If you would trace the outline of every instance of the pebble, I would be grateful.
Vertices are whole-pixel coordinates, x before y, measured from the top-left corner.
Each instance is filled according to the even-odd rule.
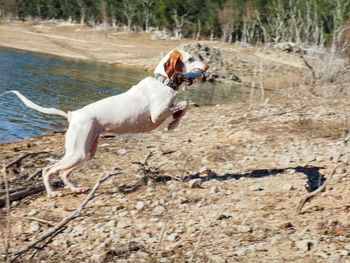
[[[241,248],[235,251],[235,254],[238,256],[242,256],[246,255],[247,251],[247,248],[243,247],[244,248]]]
[[[314,248],[316,244],[316,242],[312,240],[300,240],[295,242],[295,246],[302,252],[306,252]]]
[[[239,225],[237,226],[236,227],[237,231],[241,233],[245,233],[252,232],[252,228],[251,226],[243,225]]]
[[[128,222],[124,221],[119,221],[117,224],[117,228],[122,229],[129,227],[130,225]]]
[[[143,209],[145,205],[143,201],[138,201],[135,206],[136,209],[138,210],[142,210]]]
[[[203,182],[202,180],[198,178],[199,179],[193,179],[189,181],[189,188],[200,188]]]
[[[170,233],[172,234],[168,235],[166,239],[171,242],[173,242],[177,240],[179,236],[178,237],[177,233]]]
[[[113,229],[116,225],[116,221],[115,220],[111,220],[107,222],[106,226],[111,227],[113,227]]]
[[[318,251],[313,254],[316,256],[318,256],[325,259],[329,257],[328,256],[325,252],[321,251]]]
[[[123,210],[125,211],[120,211],[118,214],[119,217],[126,217],[128,215],[128,211],[127,211]]]
[[[36,215],[39,211],[36,209],[32,209],[29,213],[28,211],[28,216],[32,216]]]
[[[35,232],[39,231],[40,227],[39,223],[36,221],[32,221],[30,225],[31,232]]]
[[[158,216],[164,213],[165,212],[165,208],[162,206],[159,205],[155,207],[152,212],[152,215],[157,216]]]
[[[86,230],[84,226],[80,224],[76,226],[75,226],[72,231],[73,234],[76,235],[82,235],[84,234]]]
[[[223,263],[227,262],[225,258],[218,255],[213,255],[209,256],[209,262],[218,263]]]
[[[215,194],[221,191],[220,190],[217,186],[212,186],[209,191],[210,194]]]
[[[116,151],[118,152],[117,153],[120,155],[125,155],[129,152],[125,149],[120,149]]]
[[[263,191],[264,189],[261,185],[257,184],[256,184],[249,186],[249,188],[248,189],[252,191]]]

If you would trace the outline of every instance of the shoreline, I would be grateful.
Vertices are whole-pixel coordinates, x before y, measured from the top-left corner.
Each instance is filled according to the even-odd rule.
[[[182,43],[188,43],[193,41],[185,40],[156,40],[152,39],[149,33],[134,33],[114,32],[112,31],[107,34],[103,31],[95,31],[88,27],[72,24],[66,25],[55,22],[42,22],[38,24],[30,22],[11,22],[13,23],[2,22],[0,25],[0,46],[21,50],[46,54],[72,59],[91,61],[124,67],[150,71],[155,67],[159,59],[161,53],[167,52]]]

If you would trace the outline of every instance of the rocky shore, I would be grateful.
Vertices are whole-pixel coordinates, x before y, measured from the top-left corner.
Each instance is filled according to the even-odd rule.
[[[42,248],[31,250],[19,258],[18,262],[262,262],[348,262],[350,258],[350,192],[349,161],[350,147],[344,139],[349,128],[349,84],[318,86],[316,95],[311,93],[308,87],[299,85],[303,80],[305,68],[294,55],[238,46],[221,46],[217,43],[193,43],[188,49],[210,61],[213,66],[210,75],[217,74],[224,82],[228,73],[237,76],[243,85],[250,86],[253,81],[275,91],[273,98],[259,102],[207,107],[191,107],[177,129],[171,132],[165,131],[166,124],[152,133],[120,136],[106,136],[101,138],[96,155],[83,170],[76,173],[72,179],[82,186],[92,187],[101,174],[120,173],[101,185],[97,195],[82,212],[81,216],[71,222],[47,243],[41,243]],[[11,204],[10,215],[11,235],[7,239],[5,227],[8,221],[5,208],[0,208],[0,240],[10,240],[10,252],[16,252],[59,222],[77,208],[87,195],[74,195],[64,189],[64,197],[50,199],[41,192]],[[60,159],[63,153],[64,132],[0,145],[0,158],[6,165],[17,159],[6,171],[11,189],[27,188],[41,183],[40,169]],[[332,175],[332,179],[325,190],[305,205],[300,214],[297,209],[301,199],[324,183]],[[0,261],[4,259],[5,243],[0,241]],[[4,195],[5,184],[1,177],[0,198]],[[146,166],[140,165],[151,152]],[[259,73],[264,79],[259,83]]]
[[[348,172],[349,147],[344,147],[343,138],[344,134],[343,107],[336,104],[318,105],[315,101],[312,106],[301,110],[290,106],[287,111],[283,105],[267,105],[254,110],[247,110],[248,104],[192,108],[178,129],[173,132],[166,132],[162,129],[146,134],[102,138],[96,157],[74,178],[79,184],[91,187],[99,175],[119,169],[122,173],[104,184],[99,190],[99,194],[88,206],[81,217],[71,223],[42,250],[37,251],[33,258],[38,262],[189,262],[346,262],[350,256],[350,206],[350,183]],[[17,250],[59,221],[81,203],[85,195],[73,195],[68,192],[62,198],[50,199],[41,193],[11,204],[11,249]],[[8,163],[21,153],[46,151],[50,153],[25,159],[19,165],[9,169],[10,178],[29,175],[62,156],[63,134],[59,133],[14,143],[2,144],[0,153],[1,159]],[[305,206],[304,214],[297,213],[296,208],[301,198],[324,182],[337,163],[336,157],[342,151],[344,156],[337,161],[345,164],[336,170],[334,177],[327,190]],[[132,188],[142,175],[133,162],[142,162],[151,151],[153,155],[148,162],[151,167],[161,166],[153,179],[149,179],[148,184]],[[3,224],[5,211],[1,210]],[[33,262],[24,257],[23,262]],[[134,189],[128,192],[121,189]]]

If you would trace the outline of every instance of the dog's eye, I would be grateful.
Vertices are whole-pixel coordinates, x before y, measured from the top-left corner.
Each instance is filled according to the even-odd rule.
[[[191,57],[187,60],[190,62],[194,62],[194,58],[192,57]]]

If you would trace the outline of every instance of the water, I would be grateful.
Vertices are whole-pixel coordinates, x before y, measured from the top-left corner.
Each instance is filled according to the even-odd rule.
[[[52,107],[67,110],[75,110],[100,99],[121,93],[151,74],[143,71],[136,71],[103,64],[64,59],[53,56],[45,55],[5,48],[0,48],[0,94],[8,90],[18,90],[29,99],[44,107]],[[8,94],[0,98],[0,142],[14,141],[43,134],[44,132],[60,130],[68,124],[62,117],[43,114],[25,107],[15,95]],[[240,100],[247,97],[247,93],[238,91],[237,87],[205,83],[198,86],[191,86],[190,91],[179,96],[191,100],[195,103],[202,105],[209,105]]]

